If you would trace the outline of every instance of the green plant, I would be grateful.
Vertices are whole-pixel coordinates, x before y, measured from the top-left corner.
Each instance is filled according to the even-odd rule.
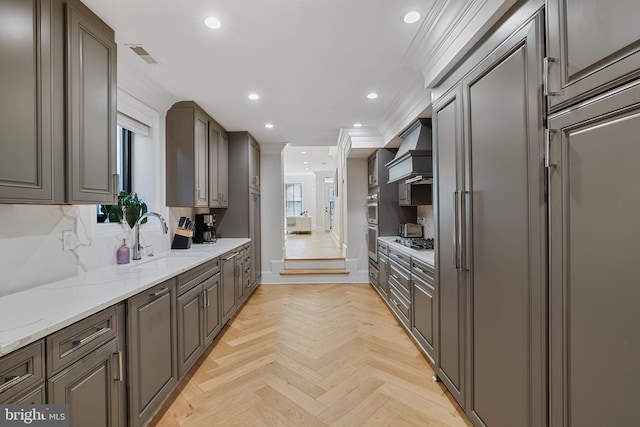
[[[109,222],[121,222],[124,218],[131,229],[133,228],[140,217],[148,211],[147,205],[135,192],[129,193],[125,191],[121,191],[118,196],[118,205],[102,205],[100,211],[108,217]],[[147,219],[146,218],[140,223],[146,223]]]

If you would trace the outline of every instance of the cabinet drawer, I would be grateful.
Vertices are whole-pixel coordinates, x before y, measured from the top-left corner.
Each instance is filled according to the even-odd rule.
[[[392,260],[408,270],[409,270],[410,266],[410,256],[390,246],[388,255],[391,260]]]
[[[404,297],[400,295],[394,287],[390,287],[390,293],[389,302],[392,308],[406,328],[409,328],[410,304]]]
[[[46,341],[48,358],[47,359],[48,377],[73,363],[97,348],[101,345],[109,341],[117,336],[118,326],[117,306],[112,306],[47,337]]]
[[[44,341],[40,340],[10,354],[0,359],[0,403],[5,403],[11,401],[21,393],[26,391],[44,381]]]
[[[419,261],[411,257],[411,272],[412,276],[416,276],[427,282],[432,288],[434,285],[434,272],[433,267],[431,267],[427,264]]]
[[[410,275],[409,271],[400,266],[393,262],[389,262],[389,280],[396,282],[398,289],[404,293],[408,299],[409,298],[410,290]]]
[[[376,286],[380,285],[379,284],[379,272],[378,270],[372,262],[370,262],[369,265],[369,279],[370,283]]]
[[[383,254],[386,256],[388,253],[388,246],[387,244],[380,241],[378,241],[378,255]]]
[[[179,275],[177,279],[178,283],[178,295],[181,295],[202,282],[216,273],[220,271],[220,258],[216,258],[195,267],[188,271]]]

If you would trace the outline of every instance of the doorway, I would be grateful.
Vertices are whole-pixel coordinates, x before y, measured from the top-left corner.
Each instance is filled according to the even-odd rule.
[[[316,147],[306,146],[286,146],[283,151],[284,193],[284,236],[283,259],[330,259],[343,258],[334,225],[336,220],[334,178],[336,169],[335,154],[337,147],[321,146]]]

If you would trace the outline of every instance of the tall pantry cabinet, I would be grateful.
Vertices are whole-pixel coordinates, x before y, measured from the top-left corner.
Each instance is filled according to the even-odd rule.
[[[541,93],[542,77],[544,16],[541,10],[543,1],[535,1],[520,5],[434,91],[433,108],[436,168],[435,180],[437,233],[436,271],[439,326],[436,335],[436,373],[476,425],[501,426],[543,426],[546,418],[545,290],[546,280],[544,169],[542,158],[544,137],[543,126],[544,100]]]
[[[636,23],[640,12],[640,3],[632,0],[622,0],[604,3],[596,0],[556,0],[549,3],[548,15],[549,71],[548,103],[554,113],[549,117],[548,154],[550,223],[549,244],[550,256],[549,309],[550,313],[549,426],[622,426],[638,424],[637,400],[640,377],[637,362],[640,358],[640,336],[637,317],[640,306],[637,266],[637,243],[640,239],[637,217],[640,209],[640,79],[640,26]]]
[[[217,216],[217,232],[222,237],[247,237],[251,239],[251,268],[250,283],[254,284],[261,279],[261,219],[260,166],[260,145],[251,134],[245,131],[228,133],[228,159],[229,169],[234,171],[233,178],[229,183],[229,189],[228,208],[224,210],[216,210]]]

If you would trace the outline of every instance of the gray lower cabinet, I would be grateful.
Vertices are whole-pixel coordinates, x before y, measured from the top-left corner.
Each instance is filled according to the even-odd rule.
[[[120,354],[118,340],[114,339],[59,374],[48,380],[48,403],[63,404],[69,404],[69,419],[71,427],[97,426],[95,427],[125,426],[125,380],[120,358],[116,355]]]
[[[549,95],[548,103],[552,111],[556,111],[640,76],[640,28],[637,24],[637,18],[640,14],[640,2],[633,0],[618,0],[606,4],[599,0],[552,0],[547,2],[549,77],[547,91]]]
[[[47,356],[47,403],[56,404],[68,404],[70,425],[74,427],[83,427],[88,425],[109,427],[126,426],[126,385],[124,349],[124,329],[125,309],[124,304],[118,304],[80,321],[46,338]]]
[[[592,101],[558,113],[550,117],[550,251],[550,415],[550,427],[630,426],[638,424],[637,400],[640,371],[637,365],[640,349],[637,314],[640,301],[637,267],[637,243],[640,239],[637,213],[640,208],[640,169],[637,164],[640,157],[640,80],[603,95]]]
[[[198,359],[204,350],[204,326],[203,322],[204,298],[202,285],[197,285],[182,295],[178,296],[177,301],[177,333],[178,343],[177,347],[178,355],[178,379],[182,379],[188,370]]]
[[[25,347],[0,358],[0,404],[19,403],[29,403],[28,400],[34,400],[43,399],[45,379],[45,347],[44,340],[39,340]]]
[[[389,269],[388,273],[389,293],[388,297],[391,308],[398,318],[403,326],[410,331],[411,317],[410,277],[410,256],[392,246],[389,250]]]
[[[221,325],[222,319],[220,305],[221,273],[217,273],[202,283],[204,300],[203,323],[205,338],[205,349],[211,343],[221,330],[222,324]]]
[[[238,255],[238,251],[234,251],[226,254],[221,257],[221,290],[220,294],[222,313],[222,326],[233,316],[237,308],[236,300],[236,285],[237,273],[236,258]]]
[[[433,362],[435,360],[434,349],[434,338],[436,326],[436,304],[434,300],[435,290],[433,269],[423,263],[412,258],[411,263],[411,295],[412,299],[411,304],[412,311],[411,332],[414,337],[422,349]]]
[[[521,5],[502,21],[434,93],[434,102],[437,212],[436,240],[439,244],[436,271],[439,330],[435,339],[437,374],[476,425],[501,426],[543,426],[546,421],[546,232],[545,172],[541,155],[544,151],[542,77],[543,28],[542,1],[531,1]],[[517,30],[505,39],[505,31],[512,28]],[[495,96],[506,92],[510,96]]]
[[[150,419],[176,385],[178,377],[176,322],[176,279],[174,278],[159,284],[127,300],[128,383],[129,387],[129,426],[136,427],[145,425]]]
[[[0,5],[0,27],[13,29],[20,38],[0,35],[0,55],[3,59],[3,79],[0,85],[3,94],[0,120],[0,202],[64,203],[113,203],[117,193],[118,179],[116,167],[116,46],[113,30],[78,0],[29,0],[25,1],[3,1]]]

